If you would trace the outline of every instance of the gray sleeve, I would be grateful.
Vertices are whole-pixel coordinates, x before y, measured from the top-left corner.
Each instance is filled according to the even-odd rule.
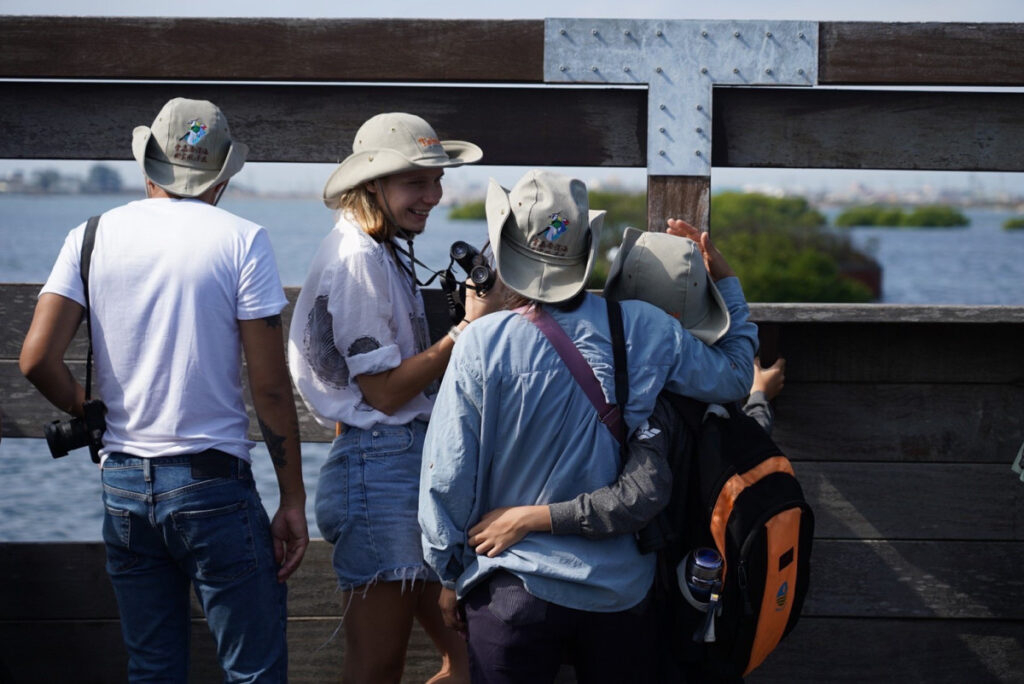
[[[743,407],[743,412],[747,415],[752,418],[771,436],[774,423],[774,416],[769,402],[762,391],[754,391],[750,395],[746,403]]]
[[[591,539],[597,539],[637,532],[668,504],[672,488],[672,476],[666,455],[675,442],[677,431],[681,429],[681,421],[671,420],[672,410],[667,402],[659,400],[653,415],[633,433],[628,444],[627,459],[617,480],[610,485],[589,493],[580,494],[572,500],[549,505],[553,534],[579,534]]]

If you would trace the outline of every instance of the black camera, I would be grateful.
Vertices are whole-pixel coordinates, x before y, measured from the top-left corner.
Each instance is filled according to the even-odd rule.
[[[491,267],[486,257],[471,245],[463,241],[456,241],[451,245],[450,256],[468,275],[471,282],[479,294],[483,295],[494,286],[496,278],[495,272]]]
[[[83,402],[84,418],[77,418],[67,421],[54,420],[44,426],[45,438],[53,458],[59,458],[67,455],[69,451],[88,445],[93,462],[99,463],[99,451],[102,446],[102,436],[106,428],[105,416],[107,409],[104,403],[99,399]]]

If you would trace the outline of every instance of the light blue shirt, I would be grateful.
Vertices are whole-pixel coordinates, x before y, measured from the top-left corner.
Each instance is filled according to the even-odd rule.
[[[613,482],[620,469],[618,445],[562,360],[538,327],[513,311],[487,315],[466,328],[456,344],[429,423],[423,455],[419,513],[425,559],[448,588],[455,588],[459,598],[486,575],[501,568],[518,576],[532,595],[556,604],[586,611],[609,612],[630,609],[644,598],[654,578],[654,554],[641,555],[631,534],[602,540],[534,532],[495,558],[477,555],[467,543],[467,531],[487,512],[498,507],[563,501]],[[757,336],[738,279],[729,277],[717,283],[731,314],[731,329],[715,346],[707,346],[686,332],[676,320],[644,301],[626,301],[622,306],[627,345],[630,394],[624,417],[630,432],[652,412],[658,394],[663,388],[705,401],[725,403],[745,397],[750,387]],[[580,308],[570,312],[546,309],[571,338],[595,372],[608,402],[614,404],[614,369],[605,301],[588,294]]]

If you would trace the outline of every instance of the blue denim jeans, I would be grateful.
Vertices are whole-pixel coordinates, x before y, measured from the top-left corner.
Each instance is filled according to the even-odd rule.
[[[326,540],[333,545],[333,564],[341,590],[345,591],[380,581],[437,581],[437,577],[424,562],[417,515],[421,456],[427,423],[417,420],[405,425],[377,424],[368,429],[350,427],[334,440],[328,459],[321,468],[317,486],[315,510],[318,527]]]
[[[192,584],[217,643],[218,656],[227,682],[285,682],[287,674],[286,623],[286,588],[275,579],[277,570],[268,520],[247,463],[217,451],[200,454],[149,459],[112,453],[103,464],[102,476],[105,511],[103,534],[107,552],[107,568],[119,605],[123,637],[129,654],[128,678],[133,682],[187,682],[191,624],[189,590]]]

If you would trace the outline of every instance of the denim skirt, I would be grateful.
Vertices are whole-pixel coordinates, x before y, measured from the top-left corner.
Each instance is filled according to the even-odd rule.
[[[426,423],[418,420],[405,425],[376,425],[367,429],[350,427],[334,440],[329,456],[320,471],[316,492],[315,509],[317,523],[325,539],[333,545],[333,566],[337,575],[340,589],[346,591],[381,581],[437,581],[437,577],[424,563],[417,515],[421,460]]]

